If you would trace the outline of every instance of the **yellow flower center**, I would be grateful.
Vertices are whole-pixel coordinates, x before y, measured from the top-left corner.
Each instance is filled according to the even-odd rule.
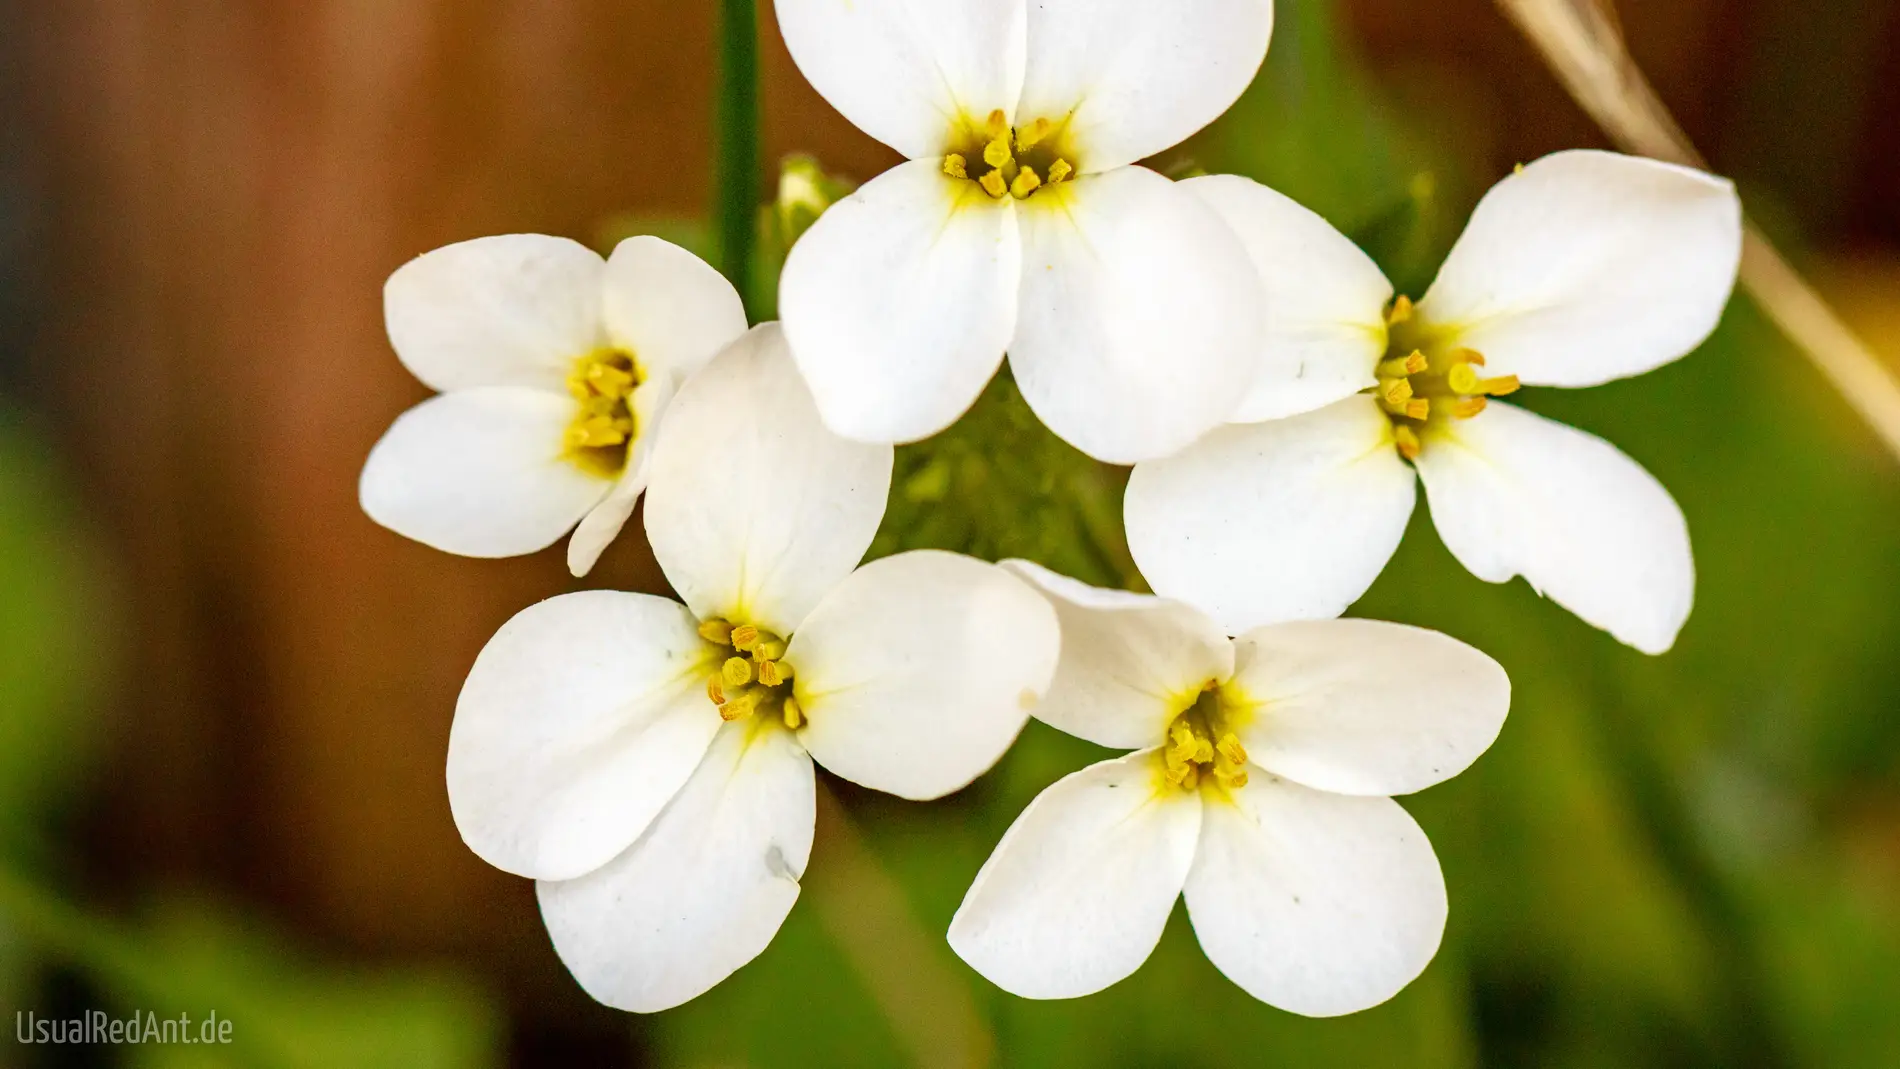
[[[578,403],[578,412],[564,434],[564,456],[587,472],[606,478],[617,478],[627,464],[630,448],[637,435],[636,419],[631,408],[631,396],[640,384],[640,374],[633,355],[618,349],[600,349],[579,358],[567,379],[568,390]]]
[[[1222,710],[1218,682],[1210,681],[1189,707],[1173,718],[1167,730],[1163,753],[1166,782],[1183,791],[1197,790],[1209,777],[1222,788],[1232,790],[1244,787],[1248,783],[1247,753]]]
[[[1429,331],[1415,322],[1413,304],[1406,296],[1399,296],[1387,314],[1388,346],[1386,357],[1378,366],[1375,396],[1391,421],[1397,450],[1409,460],[1416,460],[1422,450],[1424,430],[1434,421],[1473,418],[1485,409],[1489,397],[1513,394],[1520,386],[1517,376],[1484,377],[1479,371],[1485,364],[1484,356],[1473,349],[1437,344]]]
[[[1012,197],[1023,201],[1044,188],[1055,187],[1074,178],[1076,168],[1066,144],[1066,120],[1060,127],[1046,118],[1012,129],[1003,110],[998,109],[981,125],[965,119],[951,137],[952,149],[943,159],[943,172],[950,177],[973,182],[994,200]]]
[[[787,640],[749,624],[735,625],[721,618],[703,620],[698,629],[702,639],[726,649],[718,667],[707,679],[707,695],[728,723],[756,715],[781,720],[788,729],[798,729],[805,721],[803,711],[793,694],[791,664],[784,660],[788,645]]]

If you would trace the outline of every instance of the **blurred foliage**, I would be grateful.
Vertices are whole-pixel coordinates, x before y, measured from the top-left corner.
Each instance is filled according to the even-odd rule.
[[[1404,548],[1354,613],[1435,627],[1491,652],[1515,679],[1514,714],[1498,745],[1462,777],[1405,802],[1429,832],[1445,867],[1453,908],[1444,948],[1423,978],[1387,1005],[1343,1020],[1309,1021],[1254,1003],[1208,966],[1179,910],[1152,960],[1133,978],[1091,999],[1046,1004],[1007,997],[961,965],[938,937],[1001,832],[1043,786],[1106,753],[1035,723],[994,773],[957,797],[926,809],[839,787],[947,967],[969,983],[1003,1066],[1805,1066],[1886,1065],[1900,1047],[1900,775],[1900,686],[1892,651],[1900,647],[1900,486],[1891,461],[1742,298],[1721,331],[1693,357],[1651,375],[1589,391],[1528,391],[1514,401],[1607,437],[1651,469],[1680,500],[1696,537],[1700,604],[1674,653],[1647,659],[1580,623],[1518,582],[1493,587],[1466,574],[1436,540],[1423,500]],[[1405,293],[1422,294],[1477,196],[1495,179],[1416,133],[1457,116],[1400,124],[1338,37],[1327,0],[1285,0],[1266,71],[1235,109],[1165,166],[1246,173],[1315,208],[1368,250]],[[1005,372],[963,421],[933,440],[900,449],[889,512],[872,554],[939,546],[993,559],[1025,556],[1098,584],[1140,587],[1119,532],[1120,471],[1090,462],[1040,428]],[[646,1023],[664,1065],[903,1066],[905,1048],[805,902],[760,961],[688,1007]]]

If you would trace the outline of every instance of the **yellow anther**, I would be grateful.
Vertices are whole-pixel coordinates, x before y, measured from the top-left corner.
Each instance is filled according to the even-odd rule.
[[[1376,374],[1381,378],[1401,378],[1421,373],[1428,369],[1429,361],[1421,351],[1416,351],[1405,357],[1386,360],[1377,365]]]
[[[1482,396],[1460,397],[1452,406],[1452,415],[1459,419],[1471,419],[1484,411],[1488,403],[1486,397]]]
[[[781,661],[766,660],[759,663],[757,670],[757,678],[760,683],[769,687],[775,687],[780,685],[791,677],[792,673],[791,666]]]
[[[1403,414],[1406,418],[1421,421],[1428,420],[1431,410],[1431,403],[1428,398],[1420,397],[1414,397],[1406,402],[1403,408]]]
[[[1402,406],[1414,396],[1414,388],[1408,378],[1390,378],[1380,380],[1378,385],[1380,397],[1389,405],[1396,407]]]
[[[1008,118],[1004,110],[999,108],[992,111],[986,121],[986,132],[991,140],[1003,139],[1006,143],[1009,133]]]
[[[1030,149],[1043,140],[1053,131],[1053,125],[1045,118],[1039,118],[1033,123],[1017,132],[1016,144],[1019,151]]]
[[[1412,318],[1414,311],[1414,305],[1410,298],[1404,295],[1399,295],[1395,299],[1386,316],[1387,325],[1395,325],[1406,322]]]
[[[1016,178],[1012,183],[1010,189],[1011,194],[1017,199],[1025,199],[1043,184],[1033,168],[1025,167],[1021,168]]]
[[[748,652],[754,648],[759,641],[761,633],[757,627],[749,624],[739,626],[732,629],[730,635],[730,644],[736,649]]]
[[[720,706],[720,714],[722,719],[728,722],[736,721],[754,713],[765,696],[764,692],[756,689],[750,689],[730,698],[725,704]]]
[[[1230,790],[1236,790],[1246,787],[1249,781],[1249,775],[1245,767],[1241,767],[1229,770],[1216,769],[1216,777],[1222,785]]]
[[[1394,438],[1398,450],[1407,460],[1416,460],[1421,453],[1421,443],[1415,431],[1407,426],[1400,425],[1394,428]]]
[[[1517,375],[1507,375],[1484,379],[1478,384],[1482,393],[1492,396],[1505,396],[1516,392],[1522,386]]]
[[[983,190],[994,199],[1000,200],[1008,194],[1008,187],[999,170],[993,170],[984,174],[978,181]]]
[[[723,645],[729,644],[734,629],[730,623],[722,619],[713,618],[702,621],[699,625],[698,630],[699,635],[707,641]]]
[[[1247,753],[1237,736],[1232,733],[1226,733],[1221,739],[1216,748],[1219,754],[1231,763],[1238,765],[1244,765],[1248,758]]]
[[[1480,367],[1485,366],[1486,360],[1483,354],[1475,350],[1467,348],[1461,348],[1455,351],[1450,355],[1454,361],[1461,361]]]
[[[943,171],[946,175],[958,179],[968,179],[967,161],[962,155],[953,153],[946,156],[943,162]]]
[[[587,376],[588,382],[595,391],[605,396],[623,396],[631,392],[636,380],[632,373],[604,362],[598,362],[590,366]]]
[[[997,138],[987,143],[983,152],[984,162],[993,168],[1001,168],[1010,163],[1013,157],[1007,137]]]
[[[726,704],[727,700],[720,673],[715,672],[708,678],[707,689],[707,696],[716,706],[722,706]]]
[[[783,641],[762,634],[758,642],[754,644],[750,651],[754,660],[762,663],[768,660],[779,660],[783,658],[787,650],[787,644]]]
[[[787,728],[795,730],[802,726],[805,720],[801,707],[795,698],[787,696],[783,701],[781,711],[782,720]]]
[[[725,662],[721,670],[721,676],[725,685],[730,688],[742,687],[752,682],[756,675],[751,662],[741,657],[732,657]]]
[[[1066,180],[1072,175],[1074,168],[1067,160],[1059,158],[1049,165],[1048,172],[1047,184],[1052,185],[1058,184]]]

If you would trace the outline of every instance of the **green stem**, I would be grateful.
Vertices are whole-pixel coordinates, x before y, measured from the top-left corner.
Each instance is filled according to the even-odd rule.
[[[715,116],[717,154],[714,165],[714,228],[721,270],[742,294],[750,311],[758,307],[757,295],[753,293],[753,264],[761,166],[759,115],[757,18],[755,0],[720,0],[720,37]]]

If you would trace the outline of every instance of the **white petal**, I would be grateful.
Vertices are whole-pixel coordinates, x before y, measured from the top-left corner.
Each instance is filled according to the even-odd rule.
[[[1243,246],[1210,207],[1150,170],[1130,167],[1056,186],[1024,201],[1018,213],[1023,241],[1021,318],[1009,354],[1025,400],[1054,433],[1096,459],[1125,464],[1174,453],[1229,416],[1251,381],[1260,335],[1258,281]]]
[[[1047,696],[1036,711],[1037,718],[1068,733],[1103,746],[1124,749],[1149,747],[1164,738],[1171,719],[1198,699],[1208,681],[1225,682],[1234,671],[1234,645],[1211,619],[1187,605],[1151,596],[1092,587],[1029,562],[1014,560],[1003,563],[1036,585],[1055,607],[1062,625],[1061,659]]]
[[[1025,583],[996,565],[945,552],[917,551],[879,560],[863,567],[826,596],[795,634],[786,658],[795,670],[794,691],[810,723],[799,733],[802,744],[825,769],[861,785],[914,800],[931,800],[962,788],[993,765],[1012,743],[1050,684],[1062,639],[1054,610]]]
[[[1237,671],[1223,698],[1240,703],[1236,726],[1251,761],[1275,774],[1319,790],[1343,794],[1388,796],[1421,790],[1462,772],[1497,739],[1510,705],[1510,682],[1503,669],[1486,654],[1438,632],[1371,620],[1343,619],[1287,623],[1253,630],[1237,640]]]
[[[1262,282],[1265,324],[1252,391],[1231,419],[1243,423],[1261,422],[1314,410],[1376,385],[1375,369],[1388,344],[1384,313],[1394,288],[1370,258],[1317,214],[1264,185],[1239,176],[1209,175],[1180,183],[1214,209],[1240,237]]]
[[[1204,952],[1221,972],[1257,999],[1292,1012],[1319,1018],[1356,1012],[1385,1002],[1420,974],[1439,947],[1448,910],[1444,880],[1428,839],[1404,810],[1387,798],[1356,798],[1314,791],[1261,773],[1224,803],[1208,795],[1199,851],[1184,888],[1190,917]]]
[[[583,517],[568,544],[568,561],[571,574],[577,577],[586,577],[609,544],[617,537],[632,513],[649,480],[652,448],[667,407],[677,390],[672,375],[661,373],[638,386],[631,397],[636,432],[622,476],[605,498]]]
[[[652,236],[637,236],[622,241],[608,258],[603,281],[602,319],[609,342],[635,356],[638,365],[648,378],[667,371],[682,381],[747,330],[746,314],[737,290],[719,272],[687,250]]]
[[[1415,478],[1391,443],[1389,423],[1370,398],[1355,396],[1315,412],[1280,421],[1223,427],[1177,456],[1135,467],[1124,500],[1129,549],[1156,593],[1187,602],[1209,613],[1233,635],[1267,623],[1335,617],[1369,588],[1401,540],[1415,502]]]
[[[1449,550],[1477,577],[1498,584],[1520,574],[1538,591],[1590,623],[1643,652],[1659,655],[1671,648],[1693,605],[1694,568],[1686,522],[1678,506],[1655,478],[1613,446],[1592,435],[1505,404],[1492,404],[1481,414],[1428,438],[1417,464],[1439,534]]]
[[[695,619],[676,602],[641,594],[595,591],[557,597],[528,608],[505,624],[483,649],[461,691],[450,735],[447,774],[451,810],[465,841],[481,858],[506,871],[534,878],[566,879],[598,869],[632,843],[686,781],[719,727],[720,718],[705,695],[705,679],[713,667],[711,648],[697,636]]]
[[[1023,0],[874,0],[776,0],[778,22],[789,51],[803,75],[832,106],[865,132],[910,158],[942,155],[954,125],[968,118],[982,119],[998,108],[1010,113],[1022,86],[1025,44]]]
[[[810,760],[785,730],[742,721],[723,728],[689,781],[638,842],[602,869],[575,880],[537,884],[543,918],[559,956],[587,992],[601,1003],[632,1012],[656,1012],[678,1006],[715,986],[766,948],[796,901],[812,844],[815,815],[815,785]]]
[[[993,201],[970,182],[949,179],[936,161],[924,160],[896,167],[830,208],[793,248],[781,278],[780,302],[786,335],[828,425],[837,433],[868,442],[907,442],[927,437],[950,425],[970,406],[999,367],[1016,323],[1021,253],[1016,214],[1010,204]]]
[[[887,501],[893,461],[892,448],[849,442],[826,431],[773,323],[748,333],[686,384],[670,406],[652,456],[645,525],[658,562],[680,596],[701,619],[719,617],[789,634],[826,592],[851,573],[874,537]]]
[[[1042,999],[1073,998],[1097,992],[1132,974],[1149,956],[1160,937],[1192,863],[1202,818],[1199,795],[1165,786],[1156,750],[1146,750],[1084,768],[1047,788],[1012,825],[969,889],[949,928],[948,941],[962,959],[996,985],[1020,997]]]
[[[562,385],[575,360],[601,344],[600,299],[603,262],[597,254],[572,240],[538,235],[511,235],[481,238],[440,248],[410,261],[388,278],[384,293],[387,330],[398,357],[417,378],[439,391],[503,385],[530,386],[564,392]]]
[[[507,557],[535,552],[555,542],[608,493],[612,484],[563,457],[563,433],[577,412],[573,399],[529,388],[494,387],[459,391],[434,397],[402,414],[373,449],[360,479],[359,496],[364,511],[375,521],[403,535],[447,552],[474,557]]]
[[[1029,4],[1029,60],[1017,118],[1022,124],[1045,118],[1058,123],[1067,116],[1082,170],[1092,173],[1131,163],[1178,144],[1225,112],[1252,81],[1267,52],[1273,19],[1272,0],[1035,0]]]
[[[1718,323],[1737,276],[1741,246],[1741,209],[1732,184],[1723,179],[1666,163],[1598,151],[1576,150],[1545,157],[1499,183],[1482,201],[1420,307],[1420,317],[1447,333],[1447,341],[1485,354],[1488,375],[1516,374],[1528,385],[1589,386],[1651,370],[1678,358],[1699,345]]]

